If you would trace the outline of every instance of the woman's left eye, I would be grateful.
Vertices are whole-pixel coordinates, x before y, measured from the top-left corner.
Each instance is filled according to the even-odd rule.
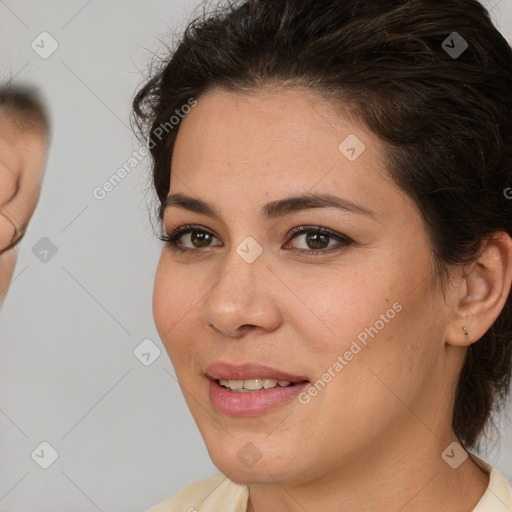
[[[289,250],[291,241],[297,239],[302,239],[302,247],[290,247],[295,251],[307,255],[313,255],[329,253],[333,251],[351,245],[354,241],[342,234],[317,226],[302,226],[292,229],[288,234],[288,240],[283,248]],[[200,226],[180,226],[168,235],[158,237],[170,248],[179,253],[190,252],[188,251],[199,252],[203,248],[212,247],[211,241],[219,239],[213,233]],[[192,245],[192,247],[184,245],[182,238],[189,241]],[[223,243],[213,245],[222,246]]]
[[[342,247],[346,247],[352,244],[353,240],[341,234],[316,226],[301,226],[303,227],[294,228],[289,234],[291,237],[290,241],[296,239],[302,239],[302,247],[298,247],[299,252],[314,255],[322,253],[329,253]],[[291,243],[288,241],[287,246]]]

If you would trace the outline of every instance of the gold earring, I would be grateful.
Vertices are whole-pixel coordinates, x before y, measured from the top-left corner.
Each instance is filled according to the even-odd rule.
[[[463,329],[465,336],[466,339],[469,343],[470,341],[470,339],[468,330],[464,325]]]

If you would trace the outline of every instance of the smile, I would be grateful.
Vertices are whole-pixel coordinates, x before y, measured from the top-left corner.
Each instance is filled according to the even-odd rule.
[[[246,392],[259,391],[263,389],[270,389],[278,386],[285,387],[293,385],[295,384],[286,380],[278,380],[267,378],[261,379],[233,380],[218,379],[220,385],[235,392]]]
[[[205,373],[209,381],[209,396],[212,407],[221,414],[234,417],[253,416],[261,415],[269,411],[274,410],[285,405],[311,384],[304,376],[294,375],[287,372],[264,365],[253,363],[234,364],[225,362],[218,362],[209,366]]]

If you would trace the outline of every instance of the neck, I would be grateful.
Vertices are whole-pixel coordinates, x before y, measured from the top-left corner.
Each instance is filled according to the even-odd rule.
[[[321,510],[325,512],[350,512],[354,510],[361,512],[373,512],[377,510],[385,512],[426,512],[432,510],[443,510],[447,512],[462,512],[474,509],[488,487],[489,475],[469,457],[456,469],[452,469],[440,455],[453,441],[453,437],[447,436],[444,441],[435,437],[430,445],[421,447],[411,445],[404,451],[396,452],[393,460],[388,459],[385,464],[372,460],[346,468],[339,468],[334,477],[333,471],[312,481],[282,482],[273,479],[274,483],[251,485],[247,512],[304,512],[304,510]]]

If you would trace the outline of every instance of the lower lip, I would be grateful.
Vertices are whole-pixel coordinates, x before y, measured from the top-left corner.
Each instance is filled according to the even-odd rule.
[[[310,382],[306,382],[284,387],[278,386],[274,388],[264,389],[260,391],[242,392],[231,391],[222,386],[215,380],[210,379],[209,393],[211,402],[220,413],[230,416],[254,416],[262,414],[283,404],[289,401],[301,392]]]

